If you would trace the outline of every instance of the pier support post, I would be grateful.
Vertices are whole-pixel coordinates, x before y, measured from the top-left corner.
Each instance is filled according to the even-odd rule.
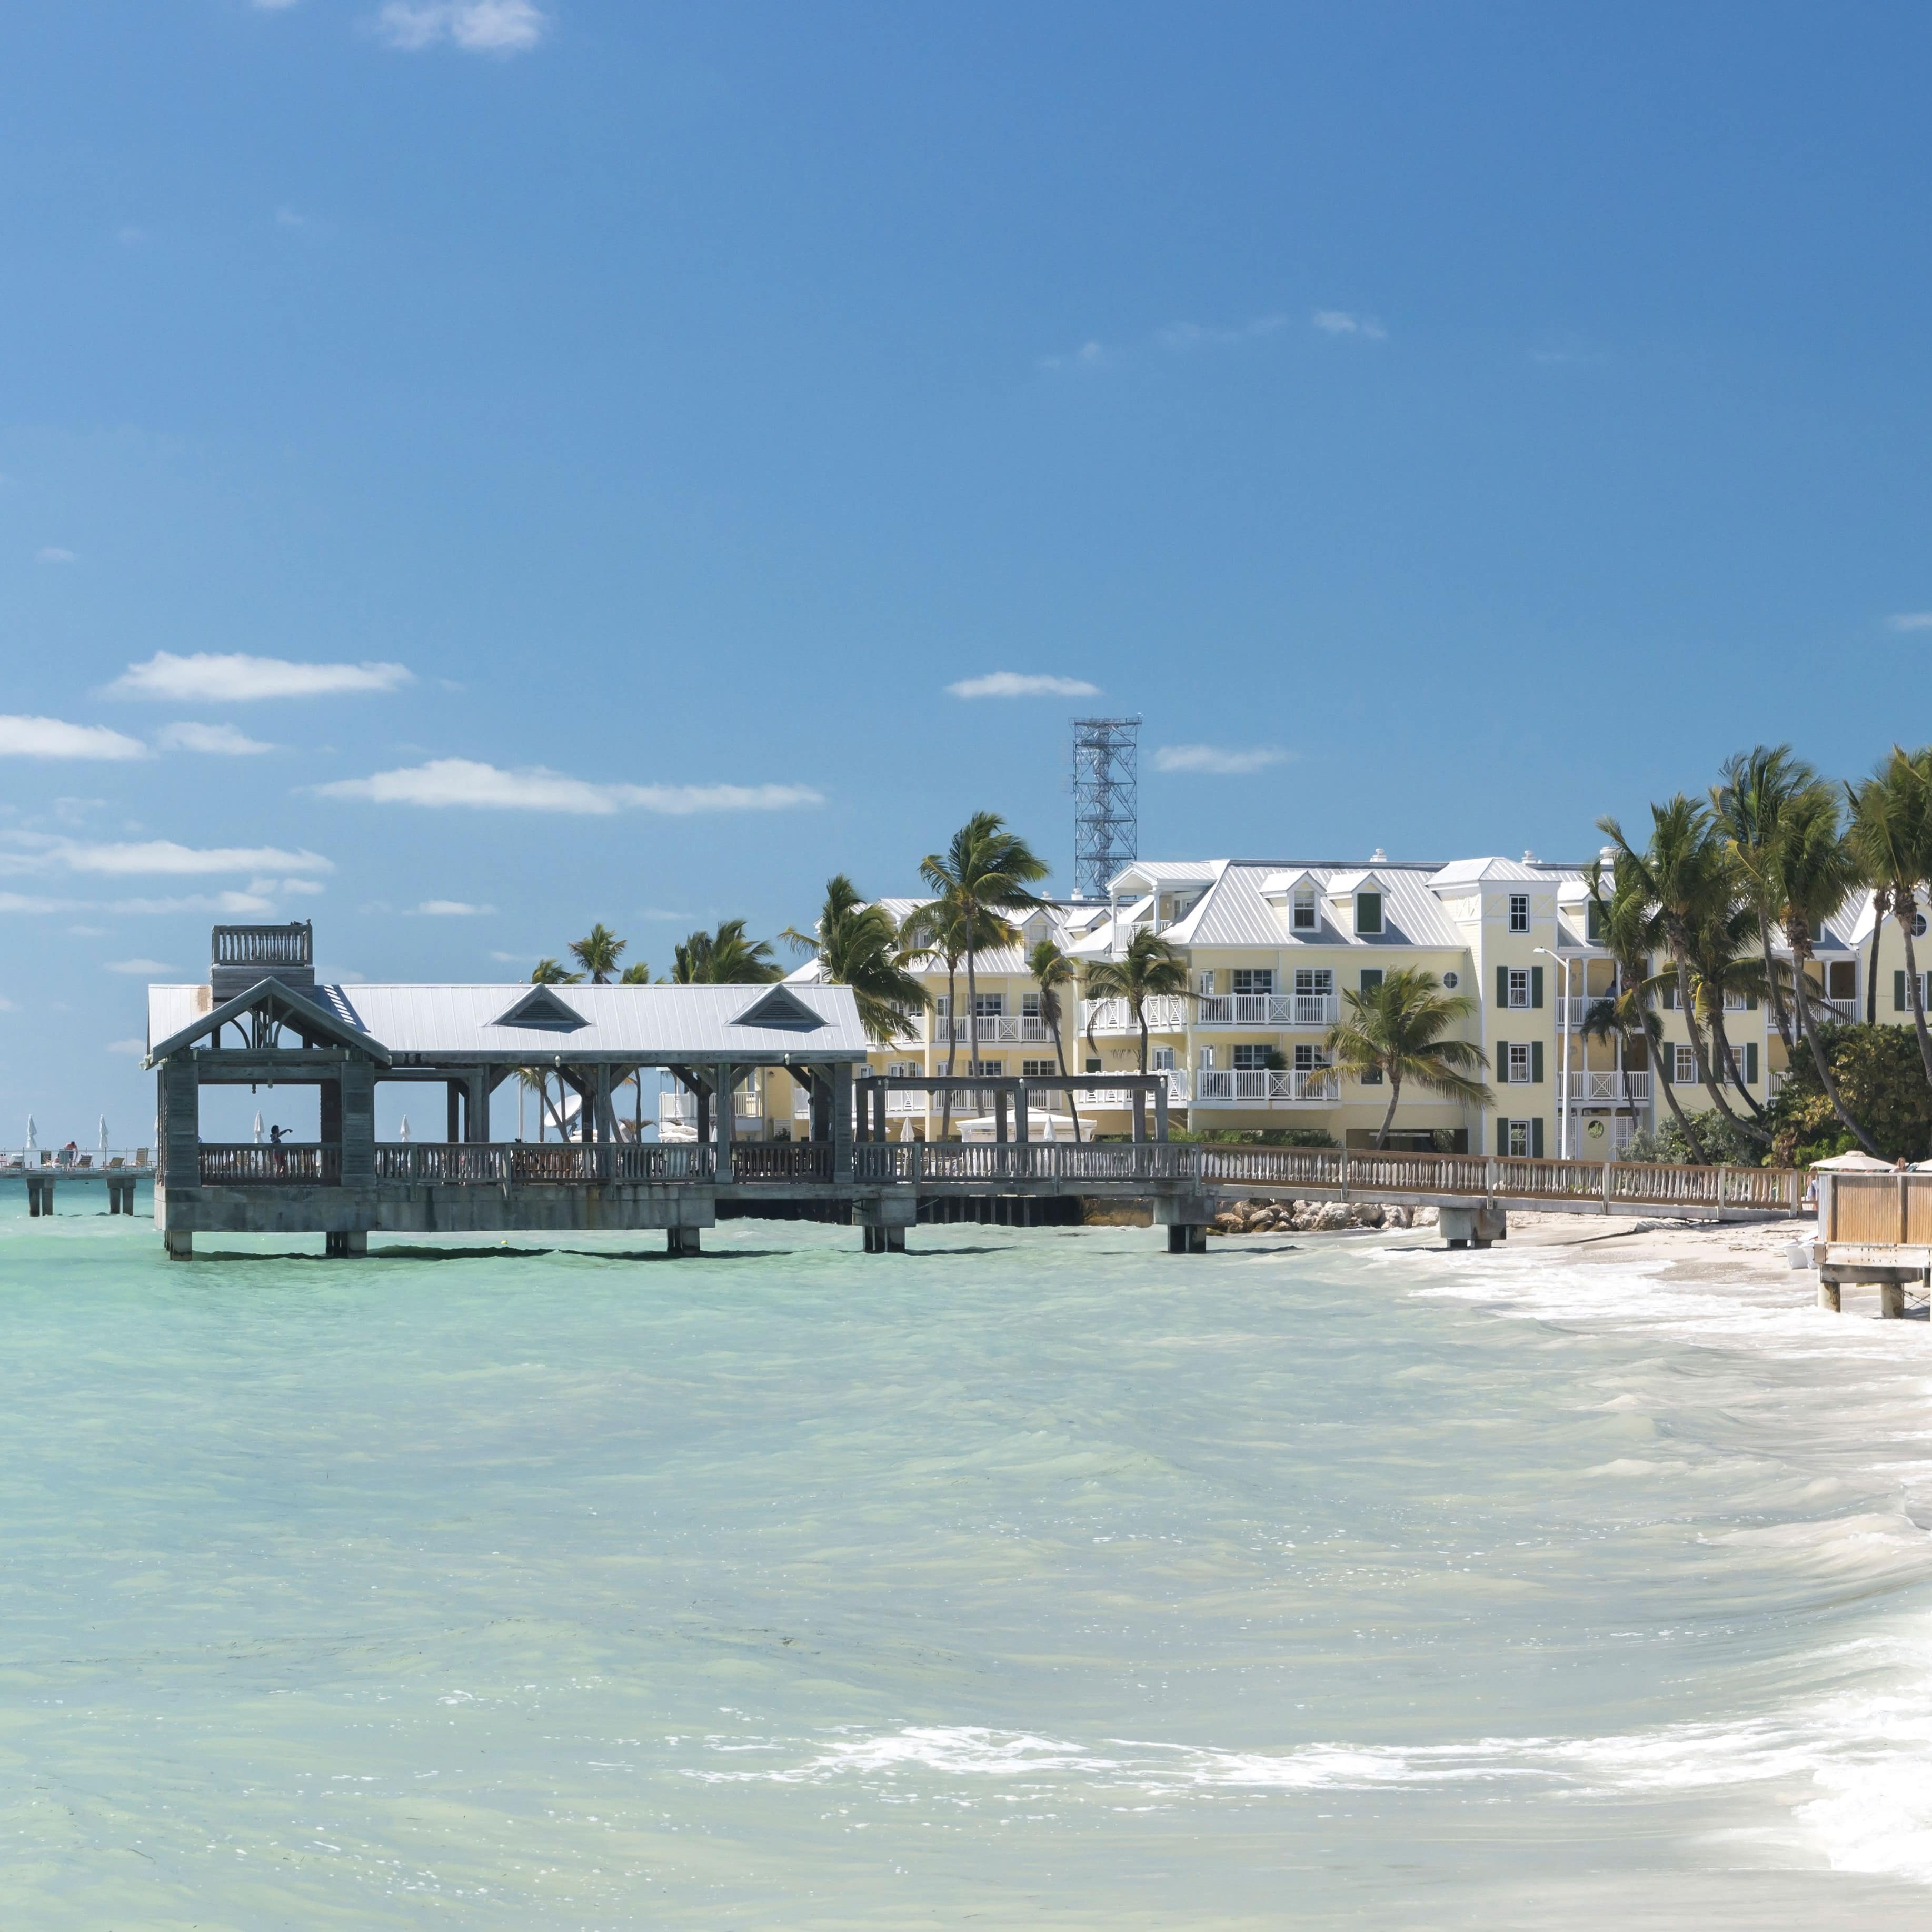
[[[193,1258],[193,1235],[191,1231],[183,1229],[168,1229],[164,1232],[166,1257],[172,1261],[188,1261]]]
[[[905,1228],[916,1219],[917,1199],[909,1190],[903,1196],[895,1194],[857,1200],[854,1204],[854,1217],[861,1226],[863,1236],[863,1252],[868,1254],[902,1253],[905,1251]]]
[[[1904,1285],[1900,1280],[1882,1281],[1880,1285],[1880,1315],[1882,1318],[1902,1318],[1904,1313]]]
[[[1168,1252],[1172,1255],[1190,1254],[1204,1254],[1208,1250],[1208,1229],[1205,1225],[1174,1223],[1168,1227]]]
[[[327,1233],[325,1238],[325,1254],[328,1258],[352,1258],[366,1257],[368,1252],[368,1233],[364,1231],[340,1231]]]
[[[1841,1312],[1841,1298],[1840,1286],[1835,1280],[1828,1281],[1821,1279],[1816,1289],[1818,1307],[1822,1310],[1834,1313]]]
[[[667,1254],[672,1258],[695,1256],[700,1252],[700,1230],[694,1227],[674,1226],[666,1229]]]
[[[1154,1208],[1156,1222],[1167,1229],[1167,1252],[1172,1255],[1207,1253],[1207,1234],[1214,1210],[1214,1199],[1204,1192],[1189,1191],[1156,1196]]]
[[[1507,1239],[1507,1214],[1505,1209],[1483,1204],[1464,1207],[1443,1207],[1439,1211],[1440,1227],[1448,1245],[1452,1249],[1487,1249],[1494,1240]]]

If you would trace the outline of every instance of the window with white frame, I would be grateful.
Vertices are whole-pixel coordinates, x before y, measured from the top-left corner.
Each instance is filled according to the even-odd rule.
[[[1212,997],[1215,992],[1215,974],[1212,969],[1203,969],[1198,974],[1197,991],[1202,997]]]
[[[1025,1059],[1022,1061],[1022,1077],[1029,1079],[1052,1078],[1058,1075],[1058,1069],[1056,1062],[1049,1059]]]
[[[1318,901],[1316,890],[1311,886],[1301,886],[1296,889],[1292,898],[1291,930],[1298,932],[1313,932],[1318,927]]]
[[[1159,1072],[1173,1071],[1177,1065],[1175,1049],[1170,1046],[1154,1047],[1150,1052],[1150,1065],[1153,1070]]]
[[[950,1017],[951,1006],[951,996],[946,994],[941,993],[933,996],[933,1011],[936,1019],[944,1020]]]
[[[1004,1059],[982,1059],[972,1060],[966,1067],[967,1077],[1004,1077],[1005,1070]]]
[[[1328,1067],[1331,1063],[1321,1049],[1310,1043],[1297,1044],[1294,1048],[1294,1066],[1297,1071],[1304,1072],[1318,1070]]]
[[[1691,1046],[1686,1045],[1676,1045],[1672,1048],[1673,1058],[1672,1084],[1696,1084],[1698,1077],[1695,1052]]]
[[[1530,896],[1526,893],[1510,894],[1508,899],[1508,930],[1514,934],[1526,934],[1530,929]]]
[[[1512,1158],[1528,1158],[1532,1156],[1533,1144],[1533,1123],[1526,1120],[1509,1120],[1504,1123],[1506,1156]]]
[[[1510,1043],[1508,1048],[1504,1079],[1508,1084],[1529,1084],[1532,1078],[1532,1052],[1531,1045],[1526,1043]]]
[[[976,1016],[982,1018],[1004,1017],[1005,1012],[1005,995],[1000,992],[979,992],[975,994],[974,1010]]]
[[[1274,990],[1274,976],[1272,968],[1237,968],[1232,970],[1232,990],[1236,995],[1271,995]]]
[[[1198,1048],[1198,1066],[1204,1071],[1213,1071],[1216,1065],[1215,1047],[1210,1045],[1204,1045]]]
[[[1041,995],[1037,992],[1031,992],[1022,994],[1022,1014],[1023,1018],[1036,1019],[1040,1017],[1041,1006]]]
[[[893,1078],[919,1078],[924,1071],[920,1062],[915,1060],[901,1060],[888,1062],[885,1069],[886,1076]]]
[[[1267,1070],[1273,1049],[1264,1045],[1237,1044],[1232,1047],[1232,1065],[1237,1071],[1260,1071]]]
[[[1295,970],[1294,991],[1298,996],[1330,995],[1334,992],[1334,975],[1332,968],[1298,968]]]
[[[1530,969],[1510,968],[1508,973],[1508,1004],[1511,1008],[1528,1008],[1531,1004],[1532,988],[1532,974]]]

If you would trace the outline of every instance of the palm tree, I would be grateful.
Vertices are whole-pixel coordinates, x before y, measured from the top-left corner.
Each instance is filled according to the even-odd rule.
[[[1073,962],[1052,938],[1045,937],[1036,943],[1028,956],[1028,969],[1040,989],[1040,1015],[1053,1038],[1058,1066],[1063,1077],[1068,1074],[1062,1030],[1064,1011],[1060,989],[1077,983],[1077,970]],[[1077,1100],[1070,1086],[1065,1090],[1073,1120],[1076,1143],[1081,1136]]]
[[[566,1124],[560,1101],[554,1108],[550,1100],[550,1070],[538,1066],[523,1066],[514,1070],[518,1080],[524,1090],[534,1090],[538,1098],[539,1141],[542,1142],[547,1114],[555,1120],[561,1140],[568,1138]]]
[[[1640,1025],[1655,1088],[1661,1091],[1685,1142],[1700,1165],[1708,1160],[1704,1144],[1664,1071],[1663,1030],[1654,1004],[1667,976],[1652,976],[1650,957],[1658,941],[1659,920],[1643,880],[1628,874],[1613,872],[1608,896],[1604,892],[1605,868],[1600,858],[1592,862],[1585,874],[1586,884],[1598,911],[1604,943],[1616,961],[1619,992],[1616,998],[1620,1010]],[[1625,1100],[1636,1118],[1625,1070]],[[1586,1015],[1586,1030],[1594,1011]],[[1625,1036],[1626,1058],[1630,1039]]]
[[[650,968],[646,962],[636,962],[624,968],[619,983],[624,985],[647,985],[650,983]]]
[[[1768,976],[1764,960],[1745,949],[1754,924],[1754,914],[1748,902],[1708,904],[1702,920],[1693,933],[1690,947],[1694,996],[1698,1011],[1710,1029],[1716,1056],[1718,1081],[1733,1084],[1759,1124],[1764,1120],[1764,1110],[1750,1092],[1727,1039],[1724,1016],[1727,1000],[1736,996],[1743,1003],[1766,997],[1774,982]],[[1763,1145],[1769,1145],[1769,1130],[1762,1130],[1751,1136]]]
[[[746,936],[746,920],[738,919],[722,922],[712,934],[698,929],[675,947],[673,984],[760,984],[773,982],[782,976],[768,942],[748,940]]]
[[[1863,783],[1845,787],[1851,814],[1847,836],[1864,880],[1882,896],[1901,932],[1906,962],[1906,982],[1922,1059],[1929,1081],[1932,1081],[1932,1032],[1928,1032],[1923,994],[1916,969],[1913,928],[1918,914],[1921,889],[1932,874],[1932,751],[1910,754],[1895,745],[1889,757]],[[1875,905],[1871,954],[1874,975],[1883,914]]]
[[[1092,960],[1087,964],[1083,994],[1090,1003],[1102,999],[1118,999],[1124,1004],[1139,1030],[1138,1070],[1144,1076],[1148,1072],[1149,1029],[1144,1009],[1148,998],[1170,994],[1186,997],[1188,972],[1186,958],[1168,941],[1144,927],[1136,932],[1118,958]]]
[[[816,953],[826,981],[851,988],[860,1018],[869,1037],[883,1046],[910,1036],[916,1029],[909,1013],[926,1006],[925,989],[905,964],[908,956],[896,921],[882,904],[865,902],[848,876],[839,873],[827,881],[825,898],[815,932],[809,934],[788,927],[778,937],[795,947]]]
[[[1811,766],[1795,757],[1789,744],[1736,754],[1721,766],[1721,783],[1711,788],[1712,813],[1744,883],[1745,900],[1756,922],[1774,1018],[1789,1056],[1795,1042],[1773,955],[1774,918],[1769,884],[1784,812],[1792,799],[1816,781]]]
[[[546,956],[539,961],[530,976],[530,983],[549,986],[580,983],[582,974],[569,973],[556,959]]]
[[[1633,848],[1615,818],[1600,818],[1598,826],[1610,842],[1618,886],[1640,891],[1654,919],[1657,933],[1672,961],[1677,1004],[1683,1012],[1701,1078],[1715,1108],[1749,1138],[1759,1137],[1755,1124],[1739,1118],[1725,1096],[1700,1023],[1692,982],[1694,954],[1710,939],[1703,928],[1717,925],[1742,895],[1736,869],[1704,806],[1679,793],[1663,806],[1652,806],[1653,832],[1643,854]]]
[[[1407,968],[1390,973],[1377,986],[1342,994],[1349,1012],[1329,1028],[1323,1044],[1334,1066],[1356,1077],[1386,1081],[1390,1089],[1390,1102],[1376,1136],[1376,1148],[1384,1149],[1405,1082],[1472,1106],[1486,1108],[1492,1102],[1491,1090],[1475,1074],[1488,1064],[1481,1049],[1469,1041],[1442,1036],[1476,1012],[1476,1003],[1468,994],[1445,992],[1434,974],[1421,968]]]
[[[1809,1010],[1808,968],[1814,958],[1814,941],[1859,881],[1861,865],[1841,827],[1837,794],[1821,781],[1792,801],[1787,811],[1773,874],[1774,902],[1793,958],[1793,984],[1800,1033],[1808,1045],[1821,1085],[1840,1120],[1870,1154],[1878,1155],[1878,1148],[1843,1102]]]
[[[1046,878],[1050,869],[996,813],[976,813],[953,836],[945,853],[929,854],[920,863],[920,876],[940,898],[953,902],[961,913],[968,988],[969,1068],[977,1072],[976,958],[986,926],[999,928],[999,944],[1012,944],[1018,936],[1004,915],[1036,908],[1042,902],[1029,888]]]
[[[916,907],[900,924],[899,937],[909,956],[934,958],[944,965],[947,976],[946,1014],[947,1046],[946,1075],[949,1081],[954,1076],[958,1036],[956,1026],[958,969],[967,952],[966,918],[957,901],[941,897]],[[949,1085],[942,1093],[940,1138],[949,1136],[954,1090]],[[1011,930],[988,915],[982,920],[980,944],[992,944],[998,931]]]
[[[593,985],[607,985],[618,969],[618,961],[628,943],[618,938],[601,922],[594,923],[590,932],[584,938],[569,944],[568,950]]]

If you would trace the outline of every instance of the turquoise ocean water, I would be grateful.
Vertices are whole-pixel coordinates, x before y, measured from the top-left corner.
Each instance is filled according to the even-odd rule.
[[[324,1262],[260,1252],[170,1267],[148,1222],[0,1204],[0,1923],[49,1928],[1476,1926],[1921,1927],[1932,1916],[1932,1558],[1926,1534],[1932,1331],[1810,1312],[1808,1280],[1743,1290],[1522,1250],[1453,1257],[1386,1240],[1251,1240],[1171,1259],[1149,1231],[916,1230],[906,1258],[862,1256],[855,1231],[738,1223],[677,1264],[619,1241]]]

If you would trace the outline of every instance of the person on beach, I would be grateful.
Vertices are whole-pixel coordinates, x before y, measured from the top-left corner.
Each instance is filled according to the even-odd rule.
[[[272,1162],[274,1172],[279,1174],[286,1172],[286,1156],[280,1145],[286,1131],[279,1124],[271,1125],[269,1136],[272,1150]]]

